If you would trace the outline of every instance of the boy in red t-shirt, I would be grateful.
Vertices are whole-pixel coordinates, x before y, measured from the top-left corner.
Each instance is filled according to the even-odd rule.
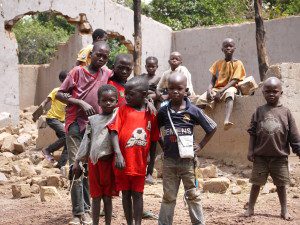
[[[115,165],[116,187],[117,191],[122,191],[122,202],[127,224],[133,224],[133,217],[136,225],[140,225],[142,220],[143,208],[143,194],[147,162],[147,158],[150,149],[154,147],[159,137],[159,131],[157,125],[156,117],[148,111],[146,109],[145,99],[147,95],[149,87],[147,80],[140,77],[134,77],[125,84],[125,96],[127,104],[120,107],[115,120],[109,127],[111,131],[112,142],[115,153]]]
[[[118,91],[118,107],[122,106],[122,105],[126,104],[125,95],[125,86],[126,82],[132,71],[133,65],[133,59],[132,55],[128,54],[118,54],[115,59],[115,61],[113,67],[113,76],[109,79],[108,84],[113,85]]]

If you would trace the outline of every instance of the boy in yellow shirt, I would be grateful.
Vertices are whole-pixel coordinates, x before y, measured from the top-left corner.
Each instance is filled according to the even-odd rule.
[[[50,127],[55,131],[57,136],[59,139],[42,150],[43,153],[46,159],[50,161],[54,162],[54,159],[52,155],[53,152],[63,147],[63,151],[61,156],[58,162],[55,166],[55,167],[60,168],[66,164],[68,156],[68,154],[66,146],[65,129],[64,125],[65,117],[65,110],[66,104],[63,103],[56,99],[56,95],[59,89],[59,87],[55,88],[54,88],[44,101],[41,104],[42,107],[45,108],[47,104],[51,102],[51,107],[47,114],[46,118],[46,122],[48,125]],[[59,79],[61,83],[64,81],[67,76],[68,71],[62,71],[59,75]]]
[[[195,103],[198,107],[203,108],[206,106],[213,108],[215,102],[219,102],[222,100],[224,100],[226,104],[225,110],[224,129],[227,130],[234,124],[230,120],[230,116],[232,112],[234,99],[237,92],[237,83],[241,81],[245,78],[246,74],[245,69],[243,63],[239,60],[233,58],[233,54],[235,50],[235,44],[234,40],[230,38],[226,38],[222,44],[222,50],[225,55],[225,58],[217,61],[213,64],[209,70],[212,76],[212,78],[207,91],[196,99]]]

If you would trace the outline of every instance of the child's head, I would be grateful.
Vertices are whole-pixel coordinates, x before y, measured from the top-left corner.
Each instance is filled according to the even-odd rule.
[[[171,68],[171,70],[175,70],[178,66],[182,64],[182,57],[180,53],[178,52],[172,52],[170,55],[169,60],[170,61],[168,61]]]
[[[118,54],[115,59],[115,61],[113,67],[114,75],[114,79],[122,83],[126,83],[126,82],[132,71],[133,67],[133,56],[130,54]]]
[[[146,58],[146,63],[145,67],[148,74],[148,75],[153,76],[154,76],[156,71],[158,67],[158,59],[156,57],[150,56]]]
[[[98,90],[98,103],[102,110],[103,114],[108,114],[112,113],[114,109],[115,109],[118,102],[118,92],[116,88],[114,86],[110,85],[102,85]]]
[[[264,97],[267,102],[268,105],[275,106],[278,104],[280,96],[282,95],[282,84],[280,80],[276,77],[270,77],[264,81],[263,86],[263,90],[262,90]]]
[[[136,76],[131,79],[125,84],[125,97],[128,105],[132,106],[130,107],[136,108],[141,107],[144,103],[149,89],[149,85],[147,79],[143,78],[139,76]]]
[[[65,71],[61,71],[59,74],[59,79],[62,84],[66,78],[68,74],[68,71],[64,70]]]
[[[92,38],[94,43],[100,41],[107,41],[107,34],[104,30],[100,29],[96,29],[92,34]]]
[[[169,98],[174,102],[182,102],[183,99],[186,95],[188,91],[187,84],[187,80],[186,76],[181,73],[175,73],[171,76],[169,76],[168,81],[168,90]]]
[[[109,45],[105,42],[103,41],[99,41],[94,44],[91,54],[91,66],[95,68],[95,69],[99,69],[100,68],[106,64],[108,60],[110,51]]]
[[[225,58],[227,58],[231,59],[235,50],[235,43],[233,39],[231,38],[227,38],[223,40],[222,47],[222,51],[225,55]]]

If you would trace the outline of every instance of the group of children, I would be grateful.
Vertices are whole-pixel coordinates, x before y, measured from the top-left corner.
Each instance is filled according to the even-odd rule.
[[[234,97],[237,92],[237,83],[245,78],[245,70],[241,61],[233,59],[235,44],[233,40],[228,38],[223,41],[222,48],[226,58],[214,63],[210,70],[212,77],[211,82],[206,93],[200,96],[196,95],[193,89],[191,75],[186,67],[182,66],[182,58],[179,52],[172,52],[169,59],[170,69],[161,76],[157,76],[158,60],[154,57],[147,57],[146,62],[147,73],[128,79],[133,69],[133,57],[129,54],[121,54],[116,56],[112,71],[105,66],[110,53],[109,45],[105,42],[107,36],[105,32],[98,29],[93,33],[93,45],[81,51],[77,61],[77,66],[72,69],[56,93],[55,98],[66,105],[65,131],[69,165],[72,165],[71,176],[72,181],[71,194],[73,217],[69,224],[98,224],[101,198],[104,202],[105,224],[111,224],[112,216],[112,198],[122,192],[122,203],[127,225],[141,225],[143,213],[143,193],[145,181],[151,182],[157,141],[161,145],[163,152],[163,197],[159,214],[158,225],[173,225],[173,215],[180,183],[182,180],[185,191],[184,197],[187,203],[192,224],[205,224],[201,203],[200,192],[195,181],[195,158],[213,136],[217,128],[217,124],[201,110],[206,105],[210,106],[224,98],[226,104],[224,128],[228,129],[233,125],[230,120]],[[253,184],[246,216],[253,216],[255,203],[261,185],[265,183],[269,172],[276,184],[281,206],[281,216],[285,219],[290,219],[286,206],[286,186],[289,180],[287,159],[290,145],[295,153],[300,157],[300,137],[293,118],[289,110],[279,104],[279,98],[282,93],[281,82],[276,78],[269,78],[264,82],[263,91],[267,104],[257,109],[252,118],[249,130],[250,140],[248,159],[254,162],[251,180]],[[202,140],[194,140],[194,129],[195,125],[200,125],[206,133]],[[182,151],[192,150],[192,157],[184,155]],[[43,151],[47,157],[51,157],[49,148]],[[88,167],[84,167],[83,163],[88,163]],[[92,208],[92,219],[89,215]]]

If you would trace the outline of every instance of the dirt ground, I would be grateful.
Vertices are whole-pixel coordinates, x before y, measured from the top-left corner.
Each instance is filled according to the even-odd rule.
[[[243,188],[241,194],[235,195],[231,194],[230,187],[225,194],[202,193],[202,201],[206,220],[206,224],[216,224],[220,225],[239,224],[250,224],[283,225],[281,224],[295,225],[300,224],[300,187],[299,183],[300,179],[300,164],[298,158],[293,158],[291,165],[292,170],[291,175],[295,182],[294,187],[288,187],[288,204],[289,210],[294,218],[292,222],[285,221],[280,218],[280,208],[278,198],[276,193],[260,194],[255,210],[255,216],[248,218],[243,217],[244,206],[248,199],[250,186]],[[34,195],[33,197],[21,199],[13,199],[11,191],[11,183],[0,186],[0,224],[25,225],[48,225],[53,224],[58,225],[63,224],[67,224],[71,216],[70,194],[69,196],[66,189],[60,189],[61,199],[50,202],[41,202],[39,195]],[[163,192],[161,179],[158,179],[157,184],[145,187],[144,200],[144,209],[152,212],[155,214],[159,214],[160,205]],[[187,208],[184,204],[183,199],[183,190],[182,185],[178,196],[174,220],[174,225],[185,224],[190,224],[190,222]],[[112,224],[117,225],[126,225],[122,209],[121,198],[118,197],[113,200],[113,204],[115,217]],[[231,180],[235,178],[240,177],[241,171],[236,167],[217,164],[218,168],[225,174],[230,174]],[[157,224],[156,220],[143,220],[142,224],[149,225]],[[104,219],[100,218],[100,224],[104,224]]]

